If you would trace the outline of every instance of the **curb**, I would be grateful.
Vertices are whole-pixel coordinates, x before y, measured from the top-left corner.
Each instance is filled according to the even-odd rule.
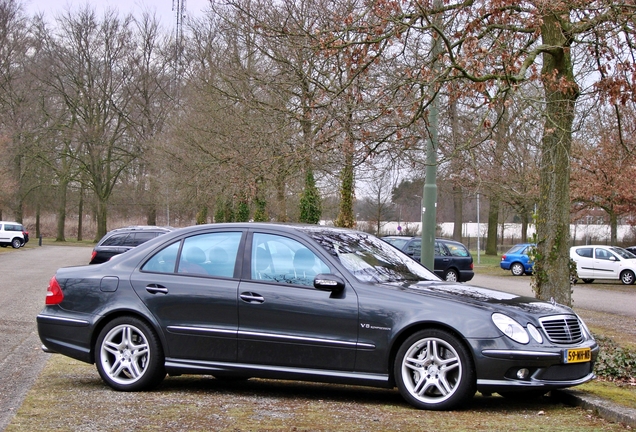
[[[606,399],[598,397],[582,391],[576,390],[553,390],[551,393],[553,397],[562,402],[569,405],[581,407],[588,410],[609,421],[626,425],[633,429],[636,429],[636,409],[621,406]]]

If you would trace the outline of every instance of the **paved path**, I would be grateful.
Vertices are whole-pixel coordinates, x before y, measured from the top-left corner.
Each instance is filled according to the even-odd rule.
[[[594,288],[595,284],[578,284],[574,286],[573,297],[573,305],[578,308],[621,315],[629,317],[636,317],[636,285],[621,287],[620,290],[614,290]],[[531,280],[530,276],[521,276],[517,277],[509,276],[493,276],[476,274],[473,280],[468,283],[472,285],[496,289],[520,295],[524,295],[534,297],[530,284]]]
[[[37,334],[35,316],[43,309],[48,282],[58,267],[89,263],[91,249],[87,247],[59,246],[35,247],[3,250],[0,254],[0,326],[0,431],[4,430],[11,420],[15,411],[21,404],[26,393],[37,377],[49,356],[41,351],[41,343]]]

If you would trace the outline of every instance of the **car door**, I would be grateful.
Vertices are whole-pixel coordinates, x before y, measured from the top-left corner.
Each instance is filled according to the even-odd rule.
[[[620,260],[608,249],[599,247],[595,248],[594,271],[594,278],[601,279],[619,279],[620,265]]]
[[[576,262],[577,266],[577,276],[582,279],[594,279],[594,248],[589,246],[581,246],[581,247],[574,248],[573,252],[570,257]]]
[[[238,361],[242,363],[338,370],[353,370],[355,362],[358,328],[358,307],[357,296],[350,286],[338,295],[313,288],[313,279],[316,274],[333,272],[325,259],[303,241],[288,236],[256,231],[248,239],[244,260],[250,262],[250,268],[245,268],[239,291],[238,311],[239,319]]]
[[[450,253],[444,244],[438,241],[435,241],[434,246],[434,271],[439,277],[444,278],[445,273],[451,263],[452,258]]]
[[[158,321],[167,342],[166,357],[202,360],[236,361],[238,324],[237,305],[238,276],[240,271],[239,250],[244,233],[240,231],[215,231],[188,237],[162,248],[152,255],[131,277],[131,282],[136,292]]]

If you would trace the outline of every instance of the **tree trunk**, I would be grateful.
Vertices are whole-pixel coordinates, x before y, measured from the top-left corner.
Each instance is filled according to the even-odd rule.
[[[58,186],[58,197],[57,220],[57,226],[56,241],[61,242],[65,242],[65,223],[66,217],[67,195],[68,180],[64,179],[60,179],[60,182]]]
[[[610,237],[610,244],[614,246],[618,245],[617,244],[617,228],[618,222],[616,213],[614,211],[610,211],[612,212],[609,212],[610,224],[610,229],[611,233]]]
[[[454,185],[453,188],[454,219],[453,236],[453,240],[461,242],[462,240],[463,209],[463,191],[460,185]]]
[[[84,194],[84,190],[83,185],[80,189],[80,194],[79,198],[78,211],[77,240],[82,242],[83,238],[83,218]]]
[[[96,214],[97,224],[97,231],[96,235],[95,242],[98,242],[107,232],[107,210],[108,200],[101,197],[97,197],[97,210]]]
[[[499,198],[493,195],[489,197],[488,230],[486,244],[486,255],[497,255],[497,240],[499,212]]]
[[[546,114],[541,149],[540,182],[537,227],[537,249],[538,257],[535,267],[534,292],[539,299],[547,300],[554,299],[556,302],[571,306],[571,288],[569,280],[570,207],[569,190],[569,158],[571,145],[575,103],[579,93],[574,77],[569,47],[569,41],[563,34],[555,16],[547,14],[544,18],[542,29],[543,44],[552,48],[543,54],[542,78],[546,100]],[[567,10],[562,17],[567,20]]]

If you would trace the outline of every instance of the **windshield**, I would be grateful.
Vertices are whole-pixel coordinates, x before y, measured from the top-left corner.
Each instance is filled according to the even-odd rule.
[[[308,230],[307,233],[331,255],[338,258],[341,264],[357,279],[364,282],[386,283],[427,281],[436,281],[440,280],[436,275],[414,260],[385,242],[369,234],[353,231],[324,229],[322,230]]]
[[[616,247],[612,247],[614,248],[610,248],[611,251],[618,255],[622,258],[627,259],[632,259],[636,258],[636,255],[635,255],[628,251],[622,248]]]

